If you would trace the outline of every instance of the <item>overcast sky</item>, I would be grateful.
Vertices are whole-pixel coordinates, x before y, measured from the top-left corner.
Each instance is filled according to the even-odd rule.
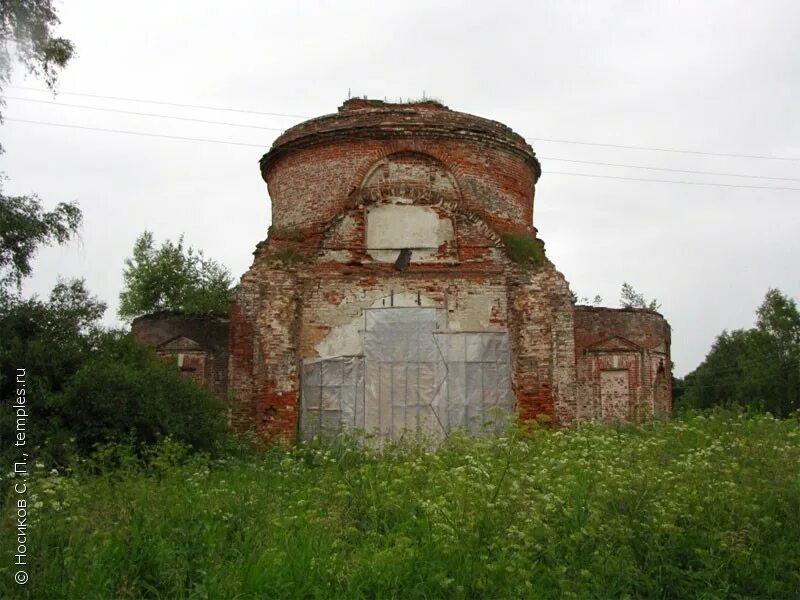
[[[52,95],[23,89],[44,87],[19,71],[9,89],[0,138],[7,152],[0,159],[7,193],[37,192],[49,208],[59,201],[78,201],[86,216],[80,242],[40,252],[25,292],[46,295],[59,276],[85,277],[91,290],[109,304],[108,323],[114,322],[124,260],[141,231],[151,229],[159,241],[185,234],[187,242],[227,265],[238,278],[250,265],[255,244],[266,237],[271,205],[256,163],[278,134],[302,118],[100,99],[85,94],[314,117],[335,111],[349,93],[388,100],[431,95],[454,109],[501,121],[527,138],[542,161],[543,175],[537,187],[534,221],[550,256],[579,296],[602,295],[605,305],[616,306],[623,280],[659,302],[673,329],[673,356],[678,376],[696,368],[721,330],[752,327],[755,309],[770,286],[800,299],[800,191],[675,184],[565,175],[569,173],[763,187],[800,188],[800,4],[796,2],[431,2],[312,2],[111,2],[99,0],[58,2],[62,25],[58,33],[75,41],[78,55],[61,75],[57,105],[23,101],[16,98],[53,101]],[[15,122],[19,119],[251,144],[239,145],[165,139]],[[795,160],[726,157],[569,144],[548,139],[788,158]],[[215,125],[62,106],[68,104],[225,122],[250,126]],[[571,162],[562,159],[739,175],[707,175]]]

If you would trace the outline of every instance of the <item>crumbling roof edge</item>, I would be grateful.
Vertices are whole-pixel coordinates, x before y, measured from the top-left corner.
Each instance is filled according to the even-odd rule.
[[[407,139],[433,137],[472,141],[489,145],[515,155],[532,167],[537,181],[541,175],[541,166],[532,147],[525,138],[501,122],[453,110],[437,102],[429,101],[404,104],[388,103],[376,100],[350,99],[339,108],[339,112],[326,114],[298,123],[281,134],[259,161],[262,177],[266,180],[271,169],[279,160],[292,151],[344,140],[385,139]]]
[[[647,308],[627,307],[609,307],[589,305],[580,304],[576,304],[574,309],[589,312],[623,312],[634,313],[649,314],[661,317],[661,318],[666,320],[664,316],[661,312]]]
[[[163,310],[138,316],[131,321],[132,325],[141,321],[153,321],[162,320],[170,318],[174,318],[193,319],[211,321],[229,322],[229,317],[218,314],[208,313],[189,313],[171,310]]]

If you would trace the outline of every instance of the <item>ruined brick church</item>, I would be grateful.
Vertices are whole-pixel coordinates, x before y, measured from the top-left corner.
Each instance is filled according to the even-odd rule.
[[[564,426],[583,420],[626,421],[671,411],[670,327],[659,313],[641,309],[612,309],[577,305],[564,277],[546,257],[534,223],[534,194],[542,168],[526,140],[498,122],[454,111],[434,101],[397,104],[351,98],[335,113],[306,121],[284,132],[260,161],[261,175],[268,185],[273,220],[266,240],[257,245],[253,264],[243,276],[232,303],[229,321],[166,315],[138,318],[133,333],[209,388],[231,398],[233,427],[296,441],[352,428],[394,438],[412,430],[439,437],[462,427],[475,432],[495,427],[511,414],[522,420],[542,418]]]

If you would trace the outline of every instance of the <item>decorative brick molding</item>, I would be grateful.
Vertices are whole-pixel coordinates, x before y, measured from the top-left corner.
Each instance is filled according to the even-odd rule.
[[[191,316],[168,313],[159,313],[140,317],[132,322],[132,333],[137,341],[154,349],[159,354],[175,362],[183,374],[194,379],[209,390],[221,396],[227,394],[228,384],[228,319],[215,317]]]
[[[656,313],[575,306],[567,280],[548,260],[522,265],[511,259],[502,240],[536,238],[533,213],[535,185],[541,174],[540,162],[524,139],[500,123],[456,112],[434,101],[402,105],[353,98],[335,113],[301,123],[281,135],[259,163],[272,201],[272,233],[256,248],[253,265],[243,277],[231,305],[227,385],[234,399],[232,422],[236,429],[296,441],[301,413],[301,375],[306,364],[361,356],[366,311],[392,307],[432,307],[441,309],[447,332],[507,334],[513,404],[521,420],[546,418],[563,426],[587,419],[639,418],[671,408],[671,371],[668,323]],[[369,231],[375,240],[387,240],[385,248],[367,245]],[[308,387],[323,393],[327,388],[321,384]],[[403,251],[402,269],[394,263]],[[324,393],[338,394],[335,384]]]

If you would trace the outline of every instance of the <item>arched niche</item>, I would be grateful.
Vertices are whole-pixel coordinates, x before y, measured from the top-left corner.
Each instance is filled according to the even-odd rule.
[[[391,154],[376,161],[369,169],[360,186],[362,193],[381,190],[385,193],[394,191],[400,194],[413,195],[422,202],[427,198],[441,200],[458,201],[460,194],[455,178],[446,165],[432,156],[424,153],[408,151]]]
[[[410,263],[450,262],[457,259],[456,238],[453,215],[460,195],[454,178],[445,165],[429,155],[417,152],[399,152],[380,159],[370,168],[357,195],[359,203],[364,209],[364,249],[374,261],[396,263],[404,250],[410,253]]]

